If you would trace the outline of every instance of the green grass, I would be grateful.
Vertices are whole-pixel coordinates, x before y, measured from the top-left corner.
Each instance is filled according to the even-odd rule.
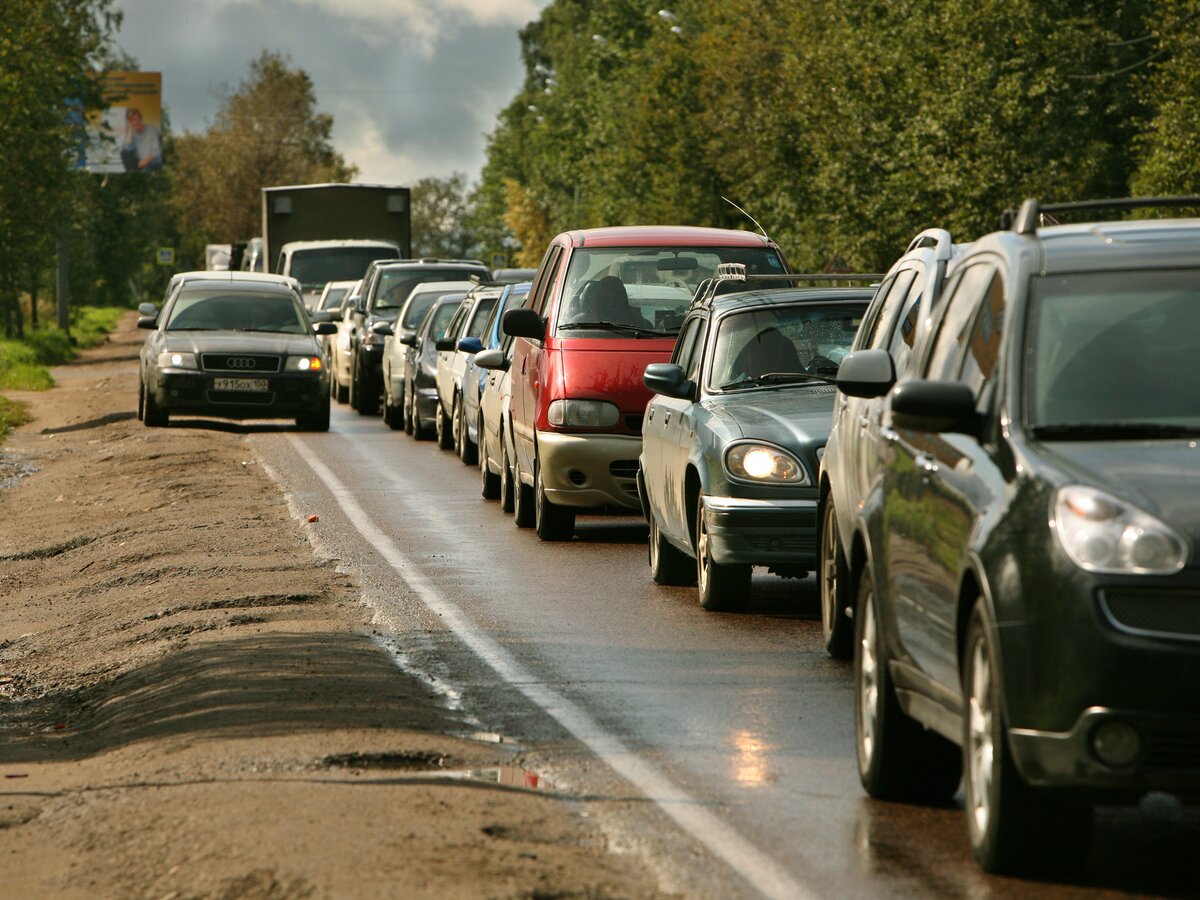
[[[25,404],[19,403],[0,396],[0,439],[4,438],[12,428],[29,421],[28,409]]]

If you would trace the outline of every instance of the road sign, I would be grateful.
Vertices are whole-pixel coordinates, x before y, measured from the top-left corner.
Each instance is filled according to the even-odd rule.
[[[497,269],[506,268],[507,258],[506,254],[500,253],[492,254],[490,267],[494,270]]]
[[[174,248],[159,248],[157,251],[157,264],[161,266],[172,266],[175,262],[175,253]]]

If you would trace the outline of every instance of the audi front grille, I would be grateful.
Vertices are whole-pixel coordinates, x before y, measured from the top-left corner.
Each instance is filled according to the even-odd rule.
[[[201,363],[203,370],[211,372],[224,372],[236,374],[275,373],[280,371],[281,361],[280,357],[269,355],[237,354],[218,354],[208,353],[201,355]]]

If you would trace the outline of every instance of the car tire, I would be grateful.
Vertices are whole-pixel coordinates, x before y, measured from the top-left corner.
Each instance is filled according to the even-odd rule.
[[[965,705],[962,754],[965,773],[965,807],[968,823],[968,834],[973,855],[985,871],[998,874],[1041,876],[1059,876],[1075,873],[1084,863],[1091,837],[1092,805],[1080,794],[1031,787],[1020,777],[1008,746],[1002,686],[998,676],[997,649],[983,604],[980,600],[971,614],[964,650],[963,680]]]
[[[648,559],[652,579],[655,584],[673,586],[688,586],[696,584],[697,566],[692,558],[672,545],[663,537],[651,508],[648,512],[649,527],[648,542]]]
[[[412,394],[407,389],[407,384],[403,400],[404,411],[403,431],[410,436],[414,435],[414,428],[415,414],[410,401]]]
[[[306,431],[326,432],[330,429],[331,406],[329,397],[324,396],[317,409],[297,417],[296,423],[299,428]]]
[[[569,541],[574,537],[576,514],[574,509],[553,503],[546,495],[541,473],[540,461],[535,458],[534,481],[535,530],[540,540],[551,542]]]
[[[471,440],[466,419],[465,405],[460,401],[458,405],[458,449],[459,457],[463,464],[468,466],[476,464],[479,456],[477,443]]]
[[[476,456],[480,472],[482,498],[486,500],[498,500],[501,496],[501,480],[499,475],[491,472],[487,458],[484,436],[484,422],[481,414],[477,430],[480,440],[477,446]]]
[[[831,496],[826,498],[823,512],[817,571],[820,577],[820,589],[823,643],[830,657],[843,660],[852,658],[854,647],[854,628],[848,595],[849,591],[849,568],[842,550],[833,500]]]
[[[748,603],[751,580],[751,566],[743,564],[721,564],[713,560],[705,520],[702,500],[697,502],[695,533],[695,543],[696,557],[694,562],[700,605],[705,611],[737,611],[745,608]]]
[[[372,386],[368,385],[367,373],[355,365],[355,376],[352,382],[353,387],[352,396],[357,402],[355,409],[360,415],[367,416],[378,415],[380,399],[377,389]]]
[[[433,436],[429,427],[423,425],[420,418],[417,406],[417,399],[414,391],[409,407],[409,417],[407,421],[411,421],[412,429],[411,434],[415,440],[420,441],[428,440]]]
[[[444,411],[439,399],[435,413],[435,429],[438,449],[449,450],[454,449],[454,439],[452,431],[452,423],[449,417]]]
[[[385,384],[384,390],[383,407],[383,420],[392,430],[398,430],[403,428],[405,416],[402,407],[393,402]]]
[[[148,427],[166,427],[169,423],[169,413],[165,411],[160,411],[153,395],[147,384],[143,388],[143,424]]]
[[[137,414],[137,418],[140,422],[144,420],[144,411],[145,387],[142,379],[139,378]]]
[[[503,430],[501,430],[500,437],[500,504],[502,512],[513,513],[515,509],[515,492],[512,469],[508,457]]]
[[[863,787],[872,798],[887,800],[926,803],[945,803],[956,793],[962,775],[962,756],[958,747],[941,736],[924,728],[901,709],[892,684],[888,664],[888,655],[879,616],[879,603],[872,574],[868,568],[861,575],[856,605],[855,700],[855,732],[859,773]]]
[[[521,481],[519,471],[514,463],[512,470],[514,523],[521,528],[529,528],[535,524],[535,514],[534,491],[533,487],[525,485]]]
[[[345,405],[349,403],[350,395],[349,386],[342,383],[337,375],[335,371],[330,380],[336,380],[336,385],[334,394],[334,398],[337,403]]]

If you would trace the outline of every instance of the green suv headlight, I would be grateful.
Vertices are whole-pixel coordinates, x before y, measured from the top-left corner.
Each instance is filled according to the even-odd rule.
[[[748,442],[733,445],[726,450],[724,457],[725,467],[731,476],[739,480],[761,483],[777,483],[803,486],[811,484],[805,468],[795,456],[780,447],[768,444]]]
[[[1052,526],[1066,554],[1079,567],[1091,572],[1127,574],[1172,574],[1182,569],[1187,562],[1187,545],[1182,537],[1160,520],[1103,491],[1085,486],[1069,486],[1059,490],[1056,497]]]

